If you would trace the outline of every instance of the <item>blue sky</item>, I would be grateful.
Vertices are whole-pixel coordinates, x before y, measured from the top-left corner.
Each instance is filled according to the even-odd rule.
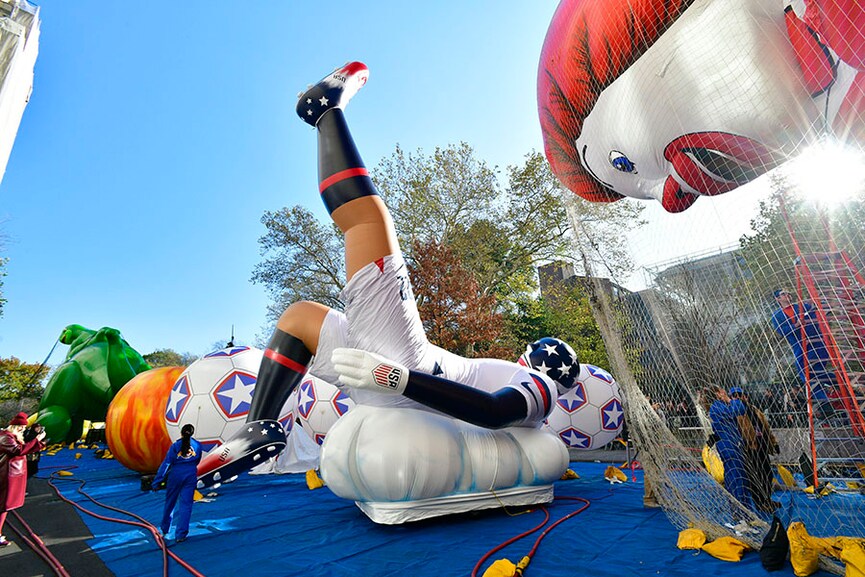
[[[519,163],[527,151],[543,149],[536,111],[535,80],[540,47],[557,2],[552,0],[410,3],[390,1],[313,3],[204,1],[171,3],[47,0],[41,2],[42,34],[33,90],[0,189],[0,226],[7,237],[2,254],[10,258],[4,290],[8,302],[0,322],[0,356],[41,363],[66,324],[117,327],[134,348],[145,354],[162,347],[203,355],[234,326],[237,340],[251,344],[262,331],[268,299],[262,287],[248,282],[253,268],[260,259],[257,240],[264,232],[262,212],[300,203],[326,218],[317,195],[314,132],[293,115],[297,92],[347,60],[363,60],[371,68],[370,81],[347,110],[354,134],[368,166],[373,166],[399,143],[406,151],[467,141],[480,157],[499,167]],[[60,363],[67,348],[59,347],[50,364]]]

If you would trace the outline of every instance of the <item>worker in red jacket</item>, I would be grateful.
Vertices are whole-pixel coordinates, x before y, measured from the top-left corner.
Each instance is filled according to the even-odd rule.
[[[28,442],[24,443],[24,432],[27,427],[27,417],[26,413],[21,412],[12,418],[8,427],[4,430],[0,430],[0,533],[5,522],[8,511],[21,507],[24,503],[27,479],[27,470],[26,455],[44,449],[43,440],[46,434],[42,431]],[[0,535],[0,547],[6,547],[10,543],[4,536]]]

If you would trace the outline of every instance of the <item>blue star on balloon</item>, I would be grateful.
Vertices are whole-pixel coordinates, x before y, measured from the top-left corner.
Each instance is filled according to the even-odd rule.
[[[298,411],[304,419],[308,418],[316,399],[316,392],[310,379],[301,384],[299,392],[298,407]]]
[[[560,396],[557,401],[557,404],[568,413],[572,413],[576,411],[586,404],[587,402],[585,391],[583,384],[578,381],[575,386],[569,391],[567,395]]]
[[[560,438],[564,441],[567,446],[577,448],[581,448],[585,449],[591,447],[591,437],[576,429],[571,427],[559,433]]]
[[[332,401],[332,405],[338,416],[343,416],[351,407],[346,403],[349,399],[348,395],[339,390],[337,394]]]
[[[246,346],[236,346],[212,352],[204,356],[204,358],[222,357],[230,357],[250,349],[250,347]]]
[[[256,376],[242,371],[233,371],[223,379],[215,389],[213,395],[220,410],[227,418],[234,418],[247,414],[251,405],[252,395],[256,381]]]
[[[622,406],[618,399],[613,399],[603,406],[601,410],[603,418],[602,427],[606,430],[618,430],[622,423],[624,414]]]
[[[594,376],[608,383],[612,383],[614,380],[610,374],[604,370],[598,367],[590,365],[587,366],[588,371]]]
[[[189,387],[188,377],[185,375],[179,379],[172,388],[166,407],[165,416],[166,420],[171,423],[177,423],[186,405],[191,397]]]

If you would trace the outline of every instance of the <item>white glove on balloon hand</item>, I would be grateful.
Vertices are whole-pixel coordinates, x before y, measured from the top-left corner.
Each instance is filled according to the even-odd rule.
[[[350,387],[389,393],[402,394],[408,383],[409,373],[408,369],[377,354],[358,349],[338,348],[332,352],[332,362],[339,377],[340,382]]]

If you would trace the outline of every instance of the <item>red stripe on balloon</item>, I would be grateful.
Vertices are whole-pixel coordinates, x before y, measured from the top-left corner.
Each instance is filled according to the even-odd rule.
[[[540,392],[544,403],[544,414],[546,415],[550,408],[550,394],[545,383],[541,379],[534,375],[530,375]]]
[[[299,373],[305,373],[307,367],[293,360],[270,349],[265,349],[264,356],[282,365]]]
[[[336,173],[320,182],[319,191],[322,193],[329,187],[344,180],[358,176],[368,176],[368,170],[364,167],[358,167],[344,170]]]

